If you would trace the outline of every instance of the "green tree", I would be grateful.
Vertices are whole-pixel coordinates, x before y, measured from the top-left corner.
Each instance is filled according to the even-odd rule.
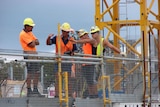
[[[54,67],[54,63],[43,63],[44,69],[43,67],[44,73],[44,87],[47,88],[50,84],[55,82],[55,80],[54,76],[55,78],[53,69]]]
[[[12,65],[13,69],[13,80],[24,80],[25,79],[24,75],[24,71],[25,65],[21,62],[19,62],[13,61],[9,63]]]

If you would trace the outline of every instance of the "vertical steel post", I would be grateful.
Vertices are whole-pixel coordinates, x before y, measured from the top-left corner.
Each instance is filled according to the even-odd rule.
[[[159,87],[159,92],[160,92],[160,27],[159,27],[159,29],[158,29],[158,80],[159,80],[159,84],[158,87]],[[160,24],[160,0],[157,0],[158,1],[158,16],[157,18]],[[160,26],[160,25],[159,26]]]
[[[61,47],[60,40],[61,42],[60,38],[61,40],[60,29],[60,23],[58,23],[58,37],[57,35],[58,39],[58,76],[59,82],[58,83],[59,87],[58,85],[59,89],[59,96],[60,106],[62,107],[62,77],[61,64]]]

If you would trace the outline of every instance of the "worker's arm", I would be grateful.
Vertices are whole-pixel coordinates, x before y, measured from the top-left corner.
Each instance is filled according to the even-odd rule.
[[[39,45],[39,40],[37,39],[32,41],[27,45],[30,47],[36,47],[34,46]]]
[[[114,51],[120,54],[120,49],[119,49],[113,45],[107,40],[103,40],[103,46],[106,47],[108,46],[110,48]]]
[[[74,40],[73,42],[81,44],[85,43],[89,43],[94,44],[96,41],[93,39],[88,38],[86,39]]]
[[[49,34],[46,41],[46,45],[49,45],[56,44],[56,36],[53,35],[55,34]]]

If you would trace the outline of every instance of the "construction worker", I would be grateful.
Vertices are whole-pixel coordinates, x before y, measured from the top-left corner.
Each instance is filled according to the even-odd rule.
[[[96,40],[96,47],[94,53],[96,55],[100,56],[101,54],[101,46],[100,46],[102,42],[102,50],[106,47],[108,47],[117,53],[121,54],[125,54],[123,53],[121,53],[120,49],[119,49],[110,43],[108,40],[101,37],[100,30],[98,26],[92,26],[90,32],[92,36],[92,38]]]
[[[92,98],[96,98],[98,97],[97,88],[97,82],[94,77],[94,70],[95,66],[94,68],[95,65],[91,64],[82,64],[82,76],[84,76],[87,83],[87,87],[88,86],[86,90],[85,89],[85,93],[88,89],[88,94],[90,95],[83,95],[84,99],[86,97]],[[92,48],[97,45],[95,45],[96,41],[95,40],[90,38],[87,31],[85,29],[81,29],[77,31],[78,33],[78,37],[79,35],[80,40],[74,40],[73,42],[79,43],[83,43],[82,48],[83,53],[86,54],[90,55],[94,54],[92,52]]]
[[[93,26],[92,28],[91,26],[91,30],[90,32],[92,36],[92,38],[89,37],[88,32],[83,29],[80,29],[78,32],[78,34],[80,38],[80,40],[71,40],[72,42],[79,43],[83,44],[83,47],[82,47],[84,54],[90,54],[100,56],[101,54],[101,48],[103,53],[104,51],[104,47],[108,47],[107,46],[115,51],[115,52],[120,53],[120,49],[119,49],[106,40],[102,38],[101,38],[100,34],[100,30],[97,26]],[[97,79],[99,78],[93,78],[95,77],[94,74],[94,67],[95,69],[94,65],[86,65],[86,63],[84,67],[82,67],[84,73],[86,73],[85,75],[87,82],[88,86],[89,96],[90,98],[94,98],[98,97],[97,88]],[[100,46],[100,42],[102,42],[102,49]]]
[[[46,41],[46,44],[49,45],[55,44],[56,46],[56,54],[58,54],[58,42],[60,42],[61,48],[60,46],[61,50],[60,51],[61,55],[67,54],[72,55],[75,50],[77,50],[76,44],[72,44],[74,43],[69,40],[74,40],[74,38],[72,37],[70,37],[69,33],[74,30],[71,28],[69,23],[66,22],[62,24],[60,28],[62,33],[60,36],[61,36],[60,41],[58,41],[58,38],[56,34],[54,37],[54,34],[49,34]],[[70,83],[72,73],[71,66],[72,68],[72,63],[62,63],[62,72],[68,72],[69,74],[69,85],[68,83],[69,89],[69,96],[72,96],[72,92],[71,81]],[[59,96],[58,81],[58,76],[57,74],[59,73],[56,73],[56,81],[55,86],[56,96]],[[55,72],[58,72],[58,65],[56,62],[54,69]]]
[[[35,25],[34,21],[30,18],[25,18],[23,22],[24,28],[20,33],[19,36],[20,43],[25,54],[37,54],[36,47],[38,44],[39,46],[39,41],[36,37],[32,32],[32,30]],[[40,65],[38,63],[32,62],[26,62],[27,70],[27,77],[26,81],[27,85],[27,96],[29,97],[33,95],[40,96],[40,94],[38,90],[38,82],[40,74]],[[33,59],[36,57],[24,56],[24,59]],[[33,92],[32,90],[31,83],[31,79],[33,79]]]

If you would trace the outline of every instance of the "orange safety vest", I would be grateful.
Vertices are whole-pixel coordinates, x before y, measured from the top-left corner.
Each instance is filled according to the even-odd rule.
[[[66,52],[68,51],[72,51],[73,47],[73,42],[69,41],[74,39],[71,37],[70,36],[68,43],[65,45],[61,37],[60,40],[60,48],[61,50],[60,51],[62,55]],[[59,40],[58,42],[58,37],[56,37],[56,53],[58,53],[58,44]]]
[[[92,45],[89,43],[85,43],[87,44],[83,44],[82,48],[85,55],[86,54],[92,55]]]
[[[92,55],[92,45],[89,43],[85,43],[85,45],[84,43],[82,47],[84,54],[87,54]],[[82,66],[88,65],[90,64],[82,64]],[[89,56],[84,56],[87,57]]]

